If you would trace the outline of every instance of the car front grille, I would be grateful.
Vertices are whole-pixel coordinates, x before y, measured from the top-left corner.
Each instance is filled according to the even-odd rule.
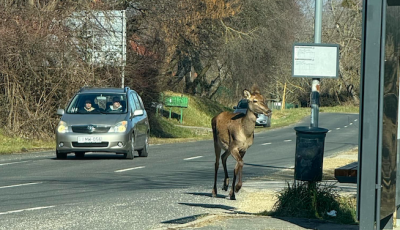
[[[110,128],[109,126],[105,126],[89,125],[84,125],[80,126],[72,126],[72,131],[76,133],[106,133],[108,132]]]
[[[93,143],[84,143],[72,142],[72,146],[75,147],[108,147],[109,142]]]

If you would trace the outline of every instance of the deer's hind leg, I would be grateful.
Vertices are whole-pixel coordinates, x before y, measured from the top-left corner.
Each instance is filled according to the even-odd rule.
[[[215,167],[214,184],[212,192],[212,196],[215,197],[217,196],[217,185],[216,187],[217,179],[217,175],[219,166],[219,162],[221,151],[221,147],[216,143],[214,143],[215,156],[216,158]]]
[[[222,190],[227,191],[229,186],[229,177],[226,164],[227,160],[228,156],[229,158],[230,152],[227,150],[226,150],[221,157],[225,176]]]
[[[237,162],[234,170],[234,174],[232,184],[231,190],[229,194],[231,200],[236,200],[235,196],[235,192],[238,192],[240,189],[242,185],[241,176],[243,165],[244,164],[243,161],[242,157],[237,149],[233,149],[232,151],[232,155],[235,159]],[[239,178],[239,180],[237,185],[235,185],[236,179],[238,176]]]

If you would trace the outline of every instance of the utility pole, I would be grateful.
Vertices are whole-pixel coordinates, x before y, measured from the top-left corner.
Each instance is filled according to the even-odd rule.
[[[318,127],[319,110],[320,94],[320,78],[313,78],[312,81],[312,91],[310,96],[311,102],[311,118],[310,127]],[[314,32],[314,43],[321,43],[322,31],[322,0],[315,0],[315,11]]]
[[[284,110],[286,106],[285,104],[286,102],[285,103],[286,93],[286,81],[284,85],[284,90],[283,94],[282,103],[281,110]]]
[[[121,40],[122,46],[122,61],[121,82],[121,88],[124,88],[125,86],[125,75],[126,57],[126,12],[124,9],[122,12],[121,10],[122,16],[122,42]]]

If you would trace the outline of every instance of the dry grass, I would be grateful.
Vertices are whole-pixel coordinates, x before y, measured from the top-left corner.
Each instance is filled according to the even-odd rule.
[[[240,199],[238,199],[238,211],[249,213],[259,213],[265,211],[272,211],[273,207],[277,200],[277,192],[266,189],[249,189],[244,185],[242,194]],[[343,166],[356,161],[358,153],[358,147],[349,151],[339,153],[332,157],[324,158],[323,166],[323,170],[324,180],[330,180],[334,179],[334,170],[339,167]],[[278,176],[283,176],[287,179],[288,178],[293,178],[293,170],[285,170],[278,173],[280,175],[273,175],[273,177]]]
[[[332,157],[326,158],[324,158],[323,167],[323,175],[325,180],[329,180],[334,179],[334,171],[335,169],[340,167],[354,162],[357,161],[358,152],[358,148],[356,148],[349,151],[339,153]]]

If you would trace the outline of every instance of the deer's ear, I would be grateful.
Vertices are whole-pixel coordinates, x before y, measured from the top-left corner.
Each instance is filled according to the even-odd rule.
[[[251,90],[253,94],[260,94],[260,90],[258,86],[255,84],[253,85]]]
[[[243,92],[243,94],[246,99],[250,99],[251,95],[251,93],[247,90],[245,89]]]

